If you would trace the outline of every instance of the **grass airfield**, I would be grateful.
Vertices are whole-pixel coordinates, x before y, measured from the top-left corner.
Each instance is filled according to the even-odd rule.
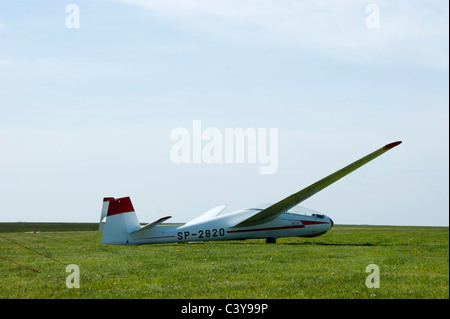
[[[101,234],[96,231],[97,224],[56,224],[0,223],[0,264],[0,298],[65,298],[91,298],[210,299],[310,299],[314,298],[335,299],[409,299],[413,298],[434,299],[449,299],[449,227],[360,226],[356,225],[335,225],[330,233],[314,238],[279,238],[276,244],[265,244],[265,240],[257,240],[145,245],[113,246],[100,244]],[[80,269],[79,288],[67,288],[66,279],[71,273],[66,271],[66,265],[76,264]],[[367,288],[366,279],[373,272],[366,272],[366,267],[373,263],[379,267],[379,288]],[[33,230],[41,233],[27,233]]]

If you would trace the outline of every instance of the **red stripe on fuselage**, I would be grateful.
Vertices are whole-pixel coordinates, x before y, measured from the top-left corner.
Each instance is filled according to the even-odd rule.
[[[326,222],[313,221],[305,220],[301,220],[302,224],[304,225],[286,226],[277,227],[263,228],[251,229],[237,230],[227,231],[227,233],[231,233],[248,232],[261,231],[280,230],[288,229],[303,228],[307,225],[325,224],[329,224]]]
[[[294,225],[296,226],[292,226],[274,227],[267,228],[249,229],[239,230],[227,231],[227,233],[234,233],[245,232],[264,231],[275,230],[290,229],[299,228],[303,228],[306,226],[302,225]]]
[[[160,237],[156,237],[142,238],[139,239],[156,239],[169,238],[173,238],[176,236],[161,236]]]
[[[330,224],[327,222],[312,221],[306,220],[301,220],[301,221],[304,225],[308,225],[323,224]]]

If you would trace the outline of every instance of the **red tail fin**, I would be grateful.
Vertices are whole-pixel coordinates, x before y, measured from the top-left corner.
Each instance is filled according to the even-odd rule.
[[[130,199],[130,197],[123,197],[125,198],[120,198],[116,199],[112,198],[105,198],[109,203],[107,214],[106,216],[110,216],[129,212],[134,212],[134,209]]]
[[[141,227],[138,220],[132,204],[130,197],[119,198],[117,199],[110,197],[104,197],[103,202],[101,220],[99,227],[99,231],[103,233],[102,238],[102,244],[128,244],[128,234],[135,231]]]

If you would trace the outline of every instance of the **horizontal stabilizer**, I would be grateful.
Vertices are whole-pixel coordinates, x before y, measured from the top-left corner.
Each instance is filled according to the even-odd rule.
[[[292,208],[308,198],[357,169],[384,153],[402,143],[399,141],[388,144],[368,155],[358,160],[338,171],[328,176],[292,195],[274,204],[239,223],[232,227],[236,227],[247,226],[267,222],[276,218],[280,214]]]
[[[164,217],[157,220],[138,229],[130,233],[130,235],[133,234],[135,234],[142,231],[150,229],[159,224],[171,218],[173,216],[166,216],[168,217]]]

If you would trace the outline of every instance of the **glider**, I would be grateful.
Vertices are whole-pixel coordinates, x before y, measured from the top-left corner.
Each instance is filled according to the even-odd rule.
[[[141,226],[129,197],[118,198],[104,197],[103,202],[99,230],[102,234],[101,244],[146,244],[222,240],[237,240],[265,238],[267,243],[275,243],[277,238],[284,237],[313,237],[322,235],[331,230],[334,222],[325,215],[297,205],[333,183],[401,143],[400,141],[388,144],[309,186],[289,196],[274,204],[224,213],[225,205],[215,207],[185,224],[179,225],[162,224],[172,216],[161,218],[144,226]]]

